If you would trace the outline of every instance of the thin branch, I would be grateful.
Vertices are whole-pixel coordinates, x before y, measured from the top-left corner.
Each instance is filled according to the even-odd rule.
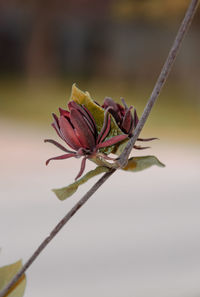
[[[172,67],[174,61],[177,55],[184,36],[190,25],[198,5],[199,0],[192,0],[187,10],[186,14],[178,32],[167,59],[165,63],[158,79],[156,83],[150,98],[148,101],[141,118],[136,128],[133,136],[130,140],[122,153],[119,158],[118,163],[120,167],[124,167],[127,163],[128,157],[145,123],[156,100],[159,95],[162,88],[165,82]],[[113,169],[103,175],[92,187],[75,205],[57,225],[41,244],[21,269],[14,277],[10,282],[0,293],[0,297],[4,297],[17,281],[21,278],[24,273],[45,248],[48,244],[57,234],[72,217],[87,201],[98,189],[117,169]]]
[[[163,87],[172,68],[174,62],[176,58],[184,37],[192,21],[194,15],[198,6],[199,0],[192,0],[187,10],[184,18],[177,33],[176,37],[171,48],[167,58],[162,69],[151,95],[147,103],[140,120],[137,125],[133,135],[122,153],[118,160],[118,165],[122,168],[126,166],[130,153],[140,133],[141,132],[154,104],[160,93]]]

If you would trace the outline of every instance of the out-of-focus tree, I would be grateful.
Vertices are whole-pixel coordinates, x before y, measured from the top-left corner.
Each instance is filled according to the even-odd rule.
[[[144,19],[156,20],[169,21],[169,19],[175,20],[179,16],[183,14],[188,4],[188,0],[170,0],[166,1],[156,0],[118,0],[113,2],[113,15],[120,19],[146,18]]]
[[[54,1],[50,0],[46,1],[34,0],[31,5],[32,19],[32,25],[30,41],[28,49],[27,62],[27,71],[30,77],[45,74],[54,74],[58,72],[58,67],[60,71],[67,69],[72,74],[75,72],[80,73],[81,69],[89,70],[90,66],[93,68],[96,61],[100,58],[98,54],[97,48],[101,48],[101,43],[95,37],[101,36],[101,31],[103,26],[103,22],[108,12],[110,5],[110,1],[86,0],[67,0],[69,1],[62,0]],[[92,54],[90,53],[91,47],[93,52]],[[87,65],[83,63],[87,60]],[[90,44],[92,39],[94,42]]]
[[[116,77],[122,79],[130,79],[149,80],[152,73],[157,73],[172,37],[172,33],[184,12],[189,0],[77,0],[0,0],[0,74],[24,74],[28,77],[35,78],[63,75],[89,77],[99,76],[104,77]],[[196,62],[199,51],[199,31],[200,19],[197,12],[189,37],[192,41],[184,47],[185,53],[179,57],[174,73],[179,77],[195,80],[199,67]]]

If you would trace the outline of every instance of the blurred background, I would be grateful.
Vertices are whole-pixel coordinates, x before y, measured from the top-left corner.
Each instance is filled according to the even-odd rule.
[[[89,91],[92,97],[101,103],[106,95],[120,102],[121,97],[125,98],[128,104],[134,105],[141,114],[157,78],[190,0],[115,0],[75,0],[42,0],[0,0],[0,7],[0,169],[0,187],[1,191],[0,208],[0,266],[21,258],[25,261],[40,242],[94,181],[82,187],[70,200],[60,203],[49,189],[63,186],[72,182],[80,166],[78,160],[55,162],[45,167],[45,160],[60,153],[57,149],[42,141],[46,138],[58,139],[51,127],[51,114],[61,107],[65,108],[71,92],[71,86],[75,81],[80,89]],[[137,155],[155,155],[167,165],[165,169],[155,168],[136,174],[118,172],[109,180],[41,255],[28,272],[28,284],[25,296],[76,296],[98,297],[189,296],[200,297],[200,249],[199,186],[200,142],[199,138],[200,118],[200,37],[200,10],[198,10],[175,63],[173,70],[142,132],[142,137],[157,137],[161,140],[150,143],[152,148]],[[94,168],[88,161],[88,169]]]

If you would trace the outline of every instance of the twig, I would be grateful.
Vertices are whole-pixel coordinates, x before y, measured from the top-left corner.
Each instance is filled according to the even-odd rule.
[[[120,167],[124,167],[126,165],[128,158],[133,146],[137,139],[145,123],[156,100],[159,95],[162,88],[165,82],[172,67],[174,61],[177,55],[184,36],[190,25],[198,5],[199,0],[192,0],[188,8],[185,16],[176,37],[159,77],[156,83],[152,93],[148,101],[141,118],[136,128],[133,136],[130,140],[122,153],[119,158],[118,163]],[[52,231],[48,237],[44,240],[33,254],[21,269],[14,277],[10,282],[0,293],[0,297],[4,297],[17,281],[21,278],[24,273],[30,266],[39,255],[46,247],[48,244],[64,226],[72,217],[87,201],[98,189],[117,169],[113,169],[109,172],[105,173],[92,187],[75,205],[66,215],[56,226]]]

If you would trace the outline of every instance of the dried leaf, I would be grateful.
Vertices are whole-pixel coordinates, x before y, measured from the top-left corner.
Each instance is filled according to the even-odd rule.
[[[165,165],[158,160],[155,156],[143,156],[141,157],[133,157],[129,159],[127,166],[122,169],[124,170],[134,172],[136,172],[141,171],[150,167],[154,165],[156,165],[160,167],[165,167]]]
[[[5,266],[0,268],[0,291],[6,286],[21,268],[22,267],[22,263],[21,260],[17,262],[10,265]],[[22,297],[24,294],[26,283],[26,279],[25,275],[23,275],[10,291],[7,293],[5,297]]]
[[[65,187],[58,189],[53,189],[53,191],[56,195],[59,200],[64,200],[67,198],[68,198],[76,192],[79,186],[86,182],[93,177],[100,174],[104,172],[108,172],[110,169],[104,166],[99,166],[95,168],[96,169],[90,171],[81,178],[75,182],[66,187]]]

